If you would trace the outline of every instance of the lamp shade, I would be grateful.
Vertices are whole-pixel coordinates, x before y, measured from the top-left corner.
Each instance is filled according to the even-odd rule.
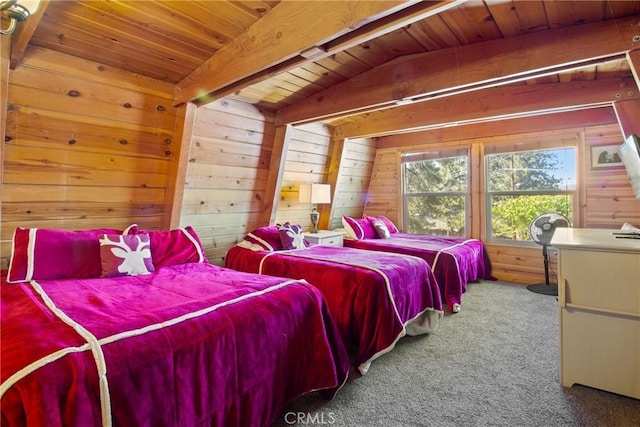
[[[312,184],[300,184],[299,191],[299,201],[305,203],[320,204],[324,204],[331,203],[331,188],[330,184],[322,184],[314,183]]]

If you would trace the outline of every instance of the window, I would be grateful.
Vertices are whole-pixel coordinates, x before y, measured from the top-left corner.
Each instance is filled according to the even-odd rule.
[[[457,236],[466,236],[466,228],[469,166],[467,149],[448,152],[410,154],[404,155],[402,160],[403,166],[404,222],[407,233]]]
[[[548,212],[555,212],[565,215],[572,223],[574,196],[576,186],[575,147],[559,147],[536,150],[486,154],[485,160],[487,199],[487,240],[495,242],[522,242],[531,241],[529,230],[530,223],[540,214]]]

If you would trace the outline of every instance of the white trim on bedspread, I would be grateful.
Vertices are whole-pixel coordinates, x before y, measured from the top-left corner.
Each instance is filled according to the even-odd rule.
[[[437,253],[432,266],[431,267],[432,271],[435,272],[435,267],[441,253],[445,253],[451,255],[456,263],[456,267],[459,272],[459,266],[458,261],[455,255],[455,254],[448,252],[450,250],[456,247],[465,245],[467,243],[472,242],[476,242],[479,240],[475,239],[468,239],[462,242],[439,250]]]
[[[410,328],[410,335],[415,335],[432,332],[435,326],[433,319],[434,314],[438,317],[438,311],[431,307],[424,310],[415,317],[404,322],[399,314],[395,300],[392,294],[389,278],[382,270],[372,266],[338,260],[331,260],[305,255],[298,254],[299,249],[292,251],[285,251],[271,252],[264,255],[260,261],[258,274],[262,274],[263,264],[267,257],[277,254],[285,254],[301,258],[334,262],[340,264],[367,269],[376,272],[384,279],[388,295],[393,305],[395,315],[403,326],[400,332],[389,346],[379,351],[373,355],[369,359],[358,366],[359,371],[363,376],[368,370],[372,361],[393,349],[399,339],[408,334],[407,326],[428,312],[428,321],[419,323],[422,325],[427,325],[426,328],[420,327]]]

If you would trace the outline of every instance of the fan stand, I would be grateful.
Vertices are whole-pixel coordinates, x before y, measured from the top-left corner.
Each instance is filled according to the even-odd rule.
[[[548,245],[544,244],[543,243],[542,248],[544,261],[545,273],[545,283],[541,284],[536,284],[528,285],[527,287],[530,291],[541,294],[554,296],[558,296],[558,289],[557,285],[551,285],[549,282],[549,264],[547,248]]]

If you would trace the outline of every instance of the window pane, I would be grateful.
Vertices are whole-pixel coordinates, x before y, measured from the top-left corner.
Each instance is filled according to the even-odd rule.
[[[565,215],[572,223],[572,216],[573,196],[569,194],[559,195],[490,195],[491,219],[491,238],[524,241],[531,241],[529,230],[530,224],[538,215],[549,212],[555,212]]]
[[[467,156],[463,157],[455,157],[435,159],[409,163],[405,163],[405,193],[426,193],[449,192],[466,192],[467,184]]]
[[[575,190],[575,148],[560,148],[560,149],[493,154],[487,156],[488,178],[488,191],[493,192],[509,192],[547,190]]]
[[[441,157],[442,153],[421,153],[422,160],[403,163],[404,169],[405,225],[408,233],[459,236],[465,236],[466,207],[468,174],[468,155],[455,156],[447,157],[428,158],[428,155]]]
[[[408,220],[408,233],[453,236],[465,236],[465,196],[409,196],[406,198],[407,202]]]

